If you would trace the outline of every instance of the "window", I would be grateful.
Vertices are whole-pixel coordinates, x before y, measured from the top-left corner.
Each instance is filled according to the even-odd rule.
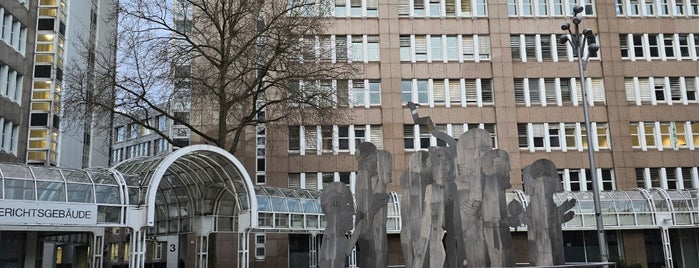
[[[349,151],[350,139],[349,130],[349,126],[338,126],[338,150],[342,152],[344,152]]]
[[[410,61],[412,60],[411,49],[411,40],[410,36],[401,36],[399,37],[400,55],[400,60],[403,61]]]
[[[290,126],[289,129],[288,133],[289,137],[289,143],[288,148],[289,146],[289,151],[294,151],[298,152],[300,150],[300,146],[301,142],[300,141],[300,127],[298,126]]]
[[[375,35],[370,35],[372,36],[367,36],[367,60],[370,61],[379,61],[380,59],[379,38],[379,36]]]
[[[442,37],[440,36],[431,36],[430,39],[430,50],[431,54],[430,54],[432,62],[433,61],[442,61],[443,59]]]
[[[265,258],[265,239],[265,234],[255,234],[255,259],[258,260],[264,260]]]
[[[0,97],[4,97],[9,99],[9,100],[17,103],[21,103],[22,92],[23,84],[23,76],[15,70],[11,69],[9,66],[0,64]]]
[[[125,127],[123,126],[116,128],[116,142],[121,142],[125,140]]]
[[[363,106],[367,108],[381,104],[381,85],[379,80],[353,80],[352,83],[351,95],[352,101],[352,106]]]
[[[349,37],[351,41],[350,52],[352,61],[357,62],[380,61],[379,36],[375,35],[354,35]]]

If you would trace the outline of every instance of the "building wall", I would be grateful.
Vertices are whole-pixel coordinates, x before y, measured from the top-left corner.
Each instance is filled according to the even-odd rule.
[[[0,67],[7,68],[15,71],[17,75],[22,77],[22,83],[16,86],[16,96],[5,96],[5,92],[0,92],[0,116],[4,124],[12,123],[12,127],[18,126],[17,134],[13,133],[14,140],[13,151],[8,148],[0,148],[0,161],[7,162],[23,163],[26,154],[27,142],[27,132],[29,108],[29,102],[31,94],[31,79],[33,72],[34,38],[25,38],[19,43],[19,47],[13,46],[12,42],[9,37],[0,40]],[[1,0],[0,6],[3,10],[3,19],[11,17],[12,23],[19,22],[26,36],[34,36],[36,27],[36,2],[29,1],[23,6],[19,1],[13,0]],[[6,82],[7,77],[1,77],[0,81]],[[0,89],[6,89],[7,85],[1,85]],[[0,75],[7,76],[7,73],[3,72]]]
[[[554,161],[558,169],[565,169],[573,173],[589,167],[586,149],[532,149],[520,148],[517,124],[570,123],[584,123],[582,104],[532,104],[530,108],[516,100],[515,80],[526,78],[579,78],[577,61],[523,60],[512,56],[511,35],[557,35],[562,33],[560,24],[571,21],[569,16],[508,16],[508,0],[489,0],[487,7],[488,16],[483,18],[421,17],[399,17],[399,0],[379,1],[378,17],[354,17],[332,19],[327,33],[338,36],[378,35],[381,60],[355,64],[362,70],[357,79],[380,79],[381,91],[381,105],[348,109],[350,119],[341,125],[381,125],[383,132],[382,147],[393,155],[393,181],[387,190],[401,192],[399,178],[406,168],[410,156],[414,150],[406,150],[404,144],[404,125],[413,124],[410,113],[401,98],[401,79],[441,79],[445,78],[492,79],[494,104],[481,107],[469,104],[465,107],[423,106],[418,109],[421,116],[430,116],[436,124],[486,123],[496,125],[497,147],[509,153],[511,164],[511,182],[514,189],[522,189],[521,170],[539,158],[547,158]],[[697,122],[696,116],[699,112],[699,103],[690,100],[687,104],[678,103],[636,104],[627,100],[626,80],[635,77],[699,77],[699,66],[694,59],[622,59],[620,34],[699,33],[699,23],[695,16],[618,16],[614,0],[594,0],[594,16],[586,16],[580,27],[593,29],[601,46],[600,57],[591,60],[585,72],[587,78],[603,80],[604,100],[590,108],[591,121],[607,124],[609,148],[602,148],[595,153],[598,169],[613,170],[613,183],[603,185],[604,190],[625,190],[649,187],[682,188],[663,172],[675,174],[676,168],[687,168],[691,177],[684,183],[683,188],[697,188],[697,171],[699,156],[694,149],[681,146],[677,149],[636,146],[631,123],[637,122]],[[297,152],[289,153],[289,135],[286,126],[270,126],[267,154],[267,185],[289,187],[289,173],[314,173],[350,172],[356,170],[356,161],[351,153],[337,153],[313,152],[302,155]],[[490,37],[491,55],[490,60],[455,62],[400,61],[400,37],[411,35],[486,35]],[[624,254],[630,259],[644,260],[643,240],[633,231],[623,231]],[[583,180],[577,186],[567,180],[567,190],[592,190]],[[638,171],[649,172],[648,185],[638,181]],[[248,155],[239,155],[247,167],[251,166]],[[534,47],[528,44],[522,46],[526,51]]]

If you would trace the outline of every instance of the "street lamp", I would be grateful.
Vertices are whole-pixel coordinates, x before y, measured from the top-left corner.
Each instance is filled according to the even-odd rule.
[[[581,86],[584,117],[587,136],[586,134],[588,156],[593,190],[593,199],[595,212],[596,226],[598,237],[601,262],[608,262],[608,254],[601,211],[599,187],[596,172],[595,158],[592,148],[593,144],[592,130],[589,113],[589,99],[585,84],[585,79],[584,72],[589,61],[589,57],[596,57],[600,47],[596,42],[596,39],[591,29],[583,29],[581,34],[579,29],[579,25],[582,20],[581,14],[584,10],[584,6],[577,6],[573,9],[574,15],[572,21],[574,25],[574,32],[571,28],[570,23],[565,23],[561,25],[561,30],[569,32],[570,37],[567,35],[562,35],[558,42],[562,44],[570,44],[574,51],[574,53],[577,57]],[[583,60],[586,45],[588,48],[588,55]]]

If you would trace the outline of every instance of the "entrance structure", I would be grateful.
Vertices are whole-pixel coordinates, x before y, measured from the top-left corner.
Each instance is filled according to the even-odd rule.
[[[196,267],[206,267],[208,263],[208,236],[213,232],[223,231],[239,233],[238,260],[240,267],[247,267],[249,256],[249,232],[257,227],[257,200],[252,183],[240,162],[224,150],[208,145],[194,145],[160,157],[136,158],[120,163],[112,168],[79,170],[0,164],[0,175],[3,187],[0,217],[0,231],[35,231],[92,232],[90,267],[101,267],[104,245],[104,227],[127,227],[131,229],[129,267],[141,267],[145,266],[146,239],[158,239],[155,234],[168,234],[192,233],[196,235]],[[176,242],[173,250],[168,250],[168,266],[177,267],[178,259]],[[174,236],[161,235],[169,240]],[[31,259],[32,252],[24,258]]]

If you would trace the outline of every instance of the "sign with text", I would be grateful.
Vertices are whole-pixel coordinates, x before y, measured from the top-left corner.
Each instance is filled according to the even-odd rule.
[[[24,201],[2,200],[0,203],[0,224],[41,225],[53,224],[60,225],[95,225],[97,222],[97,204],[67,203],[51,203]]]

